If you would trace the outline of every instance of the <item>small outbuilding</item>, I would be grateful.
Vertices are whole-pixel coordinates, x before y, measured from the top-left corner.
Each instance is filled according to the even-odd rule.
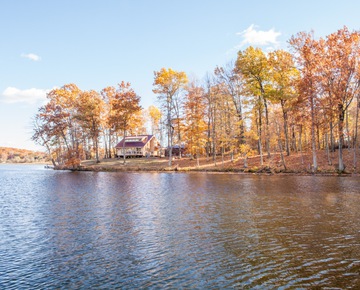
[[[123,139],[115,146],[118,157],[124,157],[124,153],[126,157],[141,157],[160,156],[160,151],[161,147],[159,142],[154,135],[140,135],[136,136],[128,136]]]
[[[185,151],[186,149],[184,144],[180,145],[176,144],[172,146],[172,155],[173,157],[180,156],[180,152],[183,157],[185,153]],[[165,149],[165,156],[168,157],[170,152],[170,148],[169,147]]]

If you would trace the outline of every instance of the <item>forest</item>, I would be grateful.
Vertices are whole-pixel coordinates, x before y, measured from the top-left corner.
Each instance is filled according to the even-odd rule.
[[[202,156],[212,159],[224,155],[243,159],[245,167],[247,158],[259,155],[261,164],[274,153],[280,154],[282,165],[286,170],[285,156],[300,152],[310,153],[312,157],[311,172],[316,172],[318,168],[317,151],[324,150],[330,162],[330,152],[338,152],[338,172],[344,171],[343,150],[352,150],[352,164],[345,164],[349,168],[357,168],[360,83],[360,32],[343,28],[323,38],[315,38],[313,32],[299,32],[289,40],[289,51],[280,49],[265,53],[261,48],[250,47],[239,51],[235,61],[215,68],[201,80],[188,78],[185,72],[164,68],[154,72],[153,92],[157,95],[157,106],[142,108],[140,104],[141,99],[128,82],[122,81],[116,86],[106,87],[99,92],[94,90],[83,91],[74,84],[67,84],[48,93],[46,105],[40,107],[33,121],[34,131],[32,138],[35,142],[45,147],[55,166],[62,164],[76,168],[84,159],[94,159],[99,163],[103,158],[115,158],[114,147],[121,138],[129,135],[154,134],[164,147],[170,148],[177,143],[185,146],[187,155],[197,159]],[[173,162],[170,149],[169,166]]]
[[[49,161],[48,156],[49,155],[43,152],[39,152],[28,150],[15,148],[7,147],[0,147],[0,163],[40,163],[38,162],[44,163]]]

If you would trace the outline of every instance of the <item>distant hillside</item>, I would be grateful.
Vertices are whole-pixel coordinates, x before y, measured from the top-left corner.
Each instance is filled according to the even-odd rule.
[[[43,152],[34,151],[23,149],[4,147],[0,147],[0,163],[27,163],[48,162],[48,158],[47,154]]]

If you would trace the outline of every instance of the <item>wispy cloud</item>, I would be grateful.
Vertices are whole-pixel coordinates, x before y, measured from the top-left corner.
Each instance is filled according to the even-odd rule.
[[[33,88],[23,90],[13,87],[7,87],[2,93],[1,98],[0,100],[5,103],[24,103],[33,104],[41,101],[41,102],[45,101],[46,97],[46,94],[50,91],[48,90]]]
[[[281,34],[281,32],[274,31],[274,27],[267,31],[257,30],[257,26],[253,24],[246,29],[242,31],[237,33],[237,35],[240,35],[243,39],[241,43],[236,47],[240,48],[243,47],[247,45],[255,46],[272,47],[278,47],[280,43],[278,39],[278,38]]]
[[[35,61],[40,61],[41,59],[41,57],[33,53],[29,53],[27,54],[23,53],[22,52],[21,57],[29,59]]]

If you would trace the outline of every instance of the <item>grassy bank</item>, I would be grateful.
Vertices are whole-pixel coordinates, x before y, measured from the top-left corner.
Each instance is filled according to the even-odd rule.
[[[92,160],[82,161],[80,168],[75,170],[88,171],[107,171],[111,172],[116,171],[154,171],[158,172],[169,171],[179,171],[186,172],[190,171],[213,172],[232,172],[274,174],[312,174],[312,154],[293,153],[289,156],[285,156],[285,167],[281,161],[280,154],[272,154],[270,158],[264,157],[263,165],[260,165],[260,156],[255,156],[247,158],[247,167],[244,167],[244,158],[234,158],[232,161],[230,156],[217,156],[215,161],[211,158],[203,157],[199,159],[199,166],[197,166],[197,161],[187,157],[180,159],[173,159],[172,166],[169,166],[167,158],[132,158],[126,159],[125,165],[122,159],[103,159],[99,164]],[[318,165],[318,170],[316,174],[329,175],[335,175],[340,174],[337,169],[338,157],[337,152],[332,153],[328,156],[325,151],[317,151]],[[344,162],[346,166],[345,171],[341,173],[342,175],[359,174],[360,172],[359,167],[355,170],[353,164],[353,151],[344,150]],[[67,168],[58,168],[62,170]]]

